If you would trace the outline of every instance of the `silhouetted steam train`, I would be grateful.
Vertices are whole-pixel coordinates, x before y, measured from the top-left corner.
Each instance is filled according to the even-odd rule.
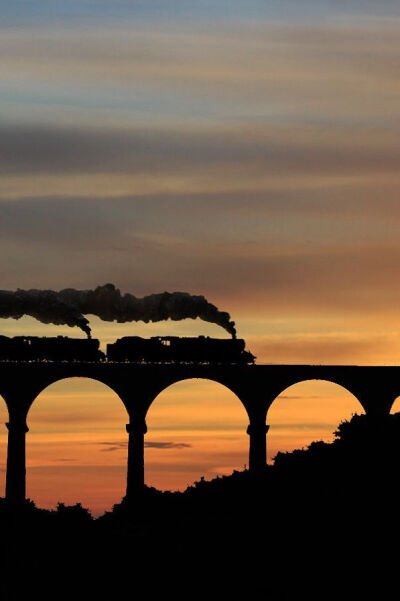
[[[0,361],[58,361],[65,362],[79,361],[90,362],[107,361],[112,362],[159,363],[239,364],[243,365],[254,364],[255,357],[249,352],[245,350],[245,341],[241,339],[217,339],[201,336],[196,338],[162,337],[143,338],[136,336],[123,337],[108,345],[106,355],[100,350],[99,340],[93,339],[76,339],[60,336],[52,338],[42,337],[20,336],[11,338],[4,336],[0,336]]]

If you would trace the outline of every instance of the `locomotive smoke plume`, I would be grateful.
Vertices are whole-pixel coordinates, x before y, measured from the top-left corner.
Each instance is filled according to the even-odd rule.
[[[16,292],[8,291],[0,291],[0,317],[19,319],[25,315],[29,315],[46,324],[65,325],[72,327],[76,326],[80,328],[90,337],[90,332],[89,321],[74,307],[63,302],[57,292],[42,290],[22,290],[18,289]]]
[[[16,292],[0,291],[0,317],[9,317],[17,319],[25,315],[30,315],[44,323],[52,323],[58,325],[78,326],[90,337],[90,329],[88,320],[83,315],[93,314],[105,321],[116,321],[120,323],[137,321],[150,322],[156,322],[169,319],[177,321],[187,318],[199,318],[203,320],[220,326],[230,333],[232,337],[236,337],[235,323],[231,321],[229,313],[220,311],[216,306],[208,302],[203,296],[180,292],[154,294],[139,298],[127,293],[123,295],[113,284],[107,284],[92,290],[77,290],[68,288],[58,292],[52,291],[30,290],[26,291],[18,290]]]

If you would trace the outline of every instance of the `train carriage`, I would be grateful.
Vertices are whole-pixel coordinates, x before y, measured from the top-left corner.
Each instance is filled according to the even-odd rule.
[[[45,337],[19,336],[11,338],[4,336],[0,336],[0,360],[9,361],[100,361],[105,359],[105,355],[99,349],[100,344],[99,340],[91,339],[76,339],[63,336],[53,337]]]

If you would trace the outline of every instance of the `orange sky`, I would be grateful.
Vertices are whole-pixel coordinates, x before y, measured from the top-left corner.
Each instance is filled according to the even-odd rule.
[[[0,32],[0,159],[0,288],[85,289],[110,282],[137,297],[166,290],[202,294],[236,320],[238,332],[261,363],[400,364],[399,128],[400,118],[400,6],[391,0],[357,2],[226,0],[191,2],[92,2],[35,0],[27,3],[4,3]],[[66,381],[46,390],[36,401],[28,420],[28,494],[42,506],[80,500],[98,513],[119,500],[124,492],[126,441],[124,408],[111,392],[93,382]],[[165,488],[182,488],[202,475],[208,477],[247,465],[246,416],[232,393],[208,382],[187,382],[163,392],[150,411],[146,453],[146,482]],[[358,409],[351,397],[336,387],[309,382],[285,392],[269,412],[268,456],[330,435],[339,421]],[[218,327],[196,321],[154,324],[107,324],[91,318],[93,333],[104,345],[124,335],[226,335]],[[81,335],[67,328],[46,326],[25,318],[18,321],[0,320],[1,335]],[[0,475],[4,479],[6,428],[0,431]],[[8,420],[0,403],[1,422]]]

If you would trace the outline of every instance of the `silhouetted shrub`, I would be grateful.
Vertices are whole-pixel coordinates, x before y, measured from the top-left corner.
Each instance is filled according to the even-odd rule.
[[[56,509],[57,515],[57,520],[62,524],[77,524],[81,525],[90,523],[93,519],[90,512],[87,508],[82,507],[81,503],[77,503],[73,505],[68,506],[63,503],[59,502]]]

